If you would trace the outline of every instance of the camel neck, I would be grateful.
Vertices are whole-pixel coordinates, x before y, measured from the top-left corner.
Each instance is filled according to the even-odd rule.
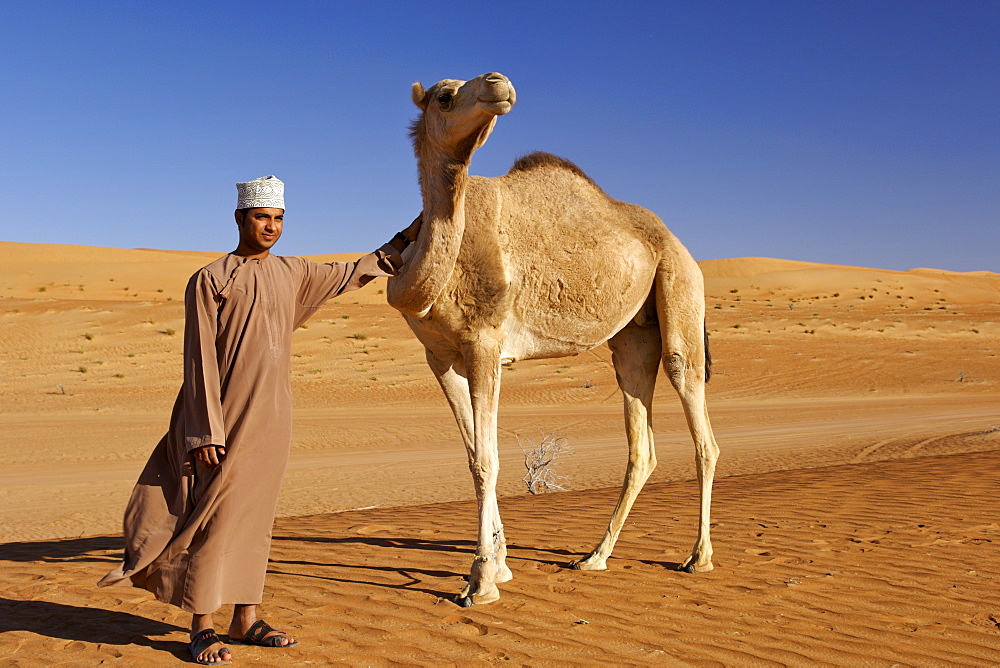
[[[442,157],[431,158],[418,160],[422,193],[424,215],[445,219],[452,219],[452,224],[459,223],[464,224],[464,220],[454,221],[455,210],[463,209],[466,186],[468,181],[468,164],[455,162]]]
[[[454,270],[465,228],[465,193],[468,180],[468,164],[454,161],[441,154],[418,155],[423,203],[423,221],[420,233],[398,275],[389,282],[387,296],[389,303],[405,314],[420,317],[427,312],[440,295]]]

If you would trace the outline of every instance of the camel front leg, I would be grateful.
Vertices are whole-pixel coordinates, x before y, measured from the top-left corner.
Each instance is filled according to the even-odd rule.
[[[499,465],[497,442],[497,418],[500,384],[500,348],[498,343],[479,341],[463,348],[472,410],[473,441],[469,462],[478,501],[479,523],[477,546],[470,573],[468,584],[454,601],[466,608],[474,604],[485,604],[499,599],[500,594],[497,583],[509,580],[511,575],[505,564],[506,546],[498,507],[496,489]]]
[[[617,381],[623,393],[629,456],[623,487],[604,537],[595,549],[585,558],[570,565],[577,570],[604,570],[632,506],[643,486],[656,466],[652,429],[651,406],[660,357],[661,345],[660,333],[656,327],[642,327],[630,325],[609,340]]]
[[[428,348],[425,353],[428,364],[440,385],[453,412],[467,452],[469,465],[475,480],[476,470],[475,423],[469,383],[464,359],[456,352],[432,350]],[[495,582],[500,583],[510,581],[513,576],[505,561],[507,552],[505,537],[499,525],[499,537],[496,558],[498,569]],[[499,522],[499,510],[494,493],[492,511]],[[463,597],[468,596],[463,591]],[[477,485],[477,499],[479,494]]]

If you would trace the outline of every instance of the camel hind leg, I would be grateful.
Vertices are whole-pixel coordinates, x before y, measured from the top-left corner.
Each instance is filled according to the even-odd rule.
[[[691,573],[711,571],[713,551],[710,536],[710,509],[715,468],[719,453],[707,411],[705,391],[709,368],[709,358],[705,324],[704,282],[700,269],[687,252],[681,247],[669,267],[661,267],[656,279],[657,316],[660,324],[663,347],[663,367],[680,399],[695,447],[696,467],[700,493],[698,536],[691,554],[678,569]]]
[[[661,353],[661,337],[656,326],[641,326],[630,324],[609,340],[617,380],[623,394],[629,457],[623,487],[606,532],[600,543],[587,557],[572,565],[580,570],[604,570],[626,519],[634,502],[656,465],[651,419],[651,405]]]

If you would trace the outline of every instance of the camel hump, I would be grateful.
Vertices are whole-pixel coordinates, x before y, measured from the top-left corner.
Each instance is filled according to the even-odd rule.
[[[581,168],[574,163],[566,159],[547,152],[536,151],[519,157],[513,164],[508,173],[521,172],[525,172],[536,169],[543,169],[554,168],[567,170],[585,179],[595,186],[599,187]]]

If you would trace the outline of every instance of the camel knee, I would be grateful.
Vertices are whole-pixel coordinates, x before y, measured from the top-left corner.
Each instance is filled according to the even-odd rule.
[[[706,480],[710,480],[714,477],[716,466],[720,451],[718,446],[712,441],[707,442],[700,442],[696,444],[696,459],[697,471],[700,479]]]
[[[636,484],[643,485],[650,476],[656,467],[657,462],[655,456],[650,452],[640,452],[636,453],[630,453],[626,474],[626,486],[629,487]]]
[[[657,461],[654,452],[648,451],[642,451],[630,453],[629,462],[630,468],[637,472],[645,473],[646,475],[651,474],[656,467]]]
[[[689,364],[683,355],[677,351],[664,356],[662,361],[664,370],[673,387],[679,392],[682,392],[686,384],[687,372],[689,368]]]
[[[480,488],[495,486],[498,478],[498,466],[493,462],[485,462],[477,458],[471,458],[469,462],[469,468],[476,486]]]
[[[720,452],[720,448],[713,440],[704,444],[703,447],[703,455],[707,461],[710,461],[713,465],[717,462]]]
[[[673,386],[678,392],[682,392],[687,388],[696,388],[705,384],[708,380],[710,361],[707,357],[707,349],[701,351],[696,343],[687,345],[681,345],[662,355],[662,366]]]
[[[720,449],[714,439],[699,439],[696,443],[696,452],[700,460],[714,468],[720,453]]]

